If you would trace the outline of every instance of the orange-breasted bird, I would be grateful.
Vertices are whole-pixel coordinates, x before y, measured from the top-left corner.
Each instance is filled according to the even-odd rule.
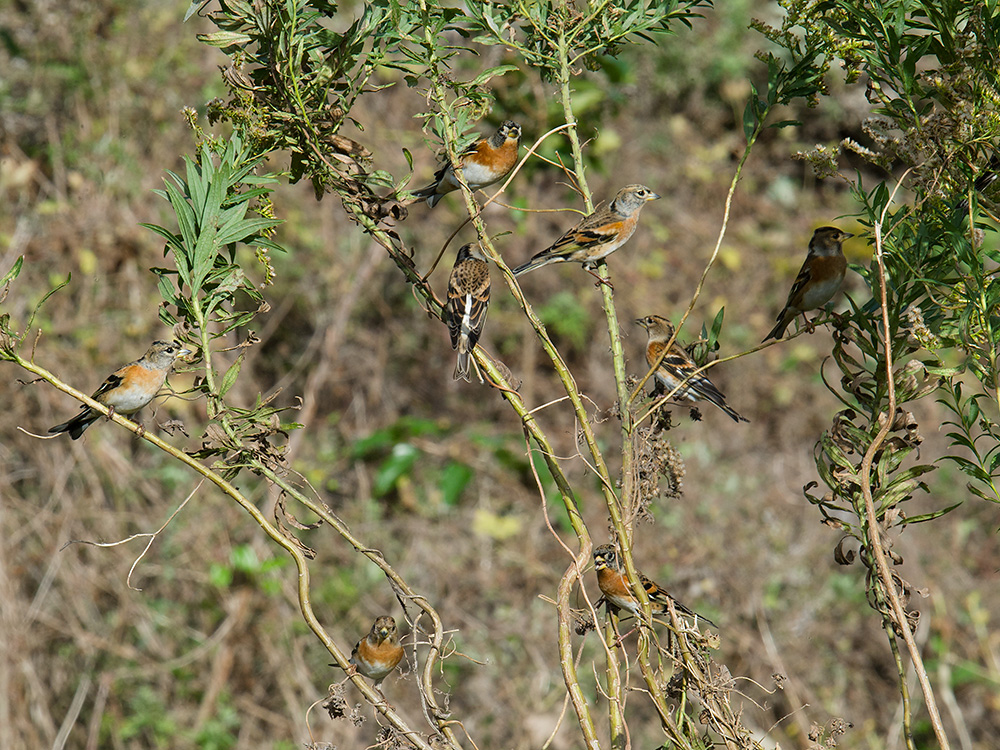
[[[124,415],[134,414],[152,401],[162,387],[171,368],[177,358],[192,353],[178,342],[154,341],[143,357],[120,368],[110,375],[93,394],[92,398],[117,413]],[[49,433],[68,432],[73,440],[78,439],[89,426],[101,417],[101,413],[83,404],[80,412],[70,420],[49,429]]]
[[[606,601],[615,607],[629,612],[638,617],[641,610],[638,600],[633,593],[620,560],[617,548],[612,544],[603,544],[595,549],[593,554],[599,587]],[[698,614],[675,599],[664,589],[639,572],[640,580],[650,601],[651,612],[655,614],[664,614],[668,612],[668,603],[671,602],[678,611],[694,617],[699,617],[712,626],[717,627],[714,622]]]
[[[831,226],[816,229],[810,241],[807,256],[793,284],[784,307],[776,318],[777,323],[763,340],[782,337],[787,327],[796,316],[823,306],[839,291],[845,277],[847,262],[842,250],[843,241],[855,235]],[[807,318],[806,325],[812,329]]]
[[[506,119],[490,137],[478,140],[460,155],[460,164],[463,177],[470,190],[475,191],[496,183],[508,175],[516,164],[521,133],[520,124]],[[433,182],[425,187],[413,192],[417,200],[424,200],[432,209],[444,195],[457,189],[459,185],[454,166],[450,161],[442,165],[435,174]]]
[[[635,232],[641,209],[648,202],[661,197],[644,185],[632,184],[621,189],[608,207],[600,207],[566,232],[550,246],[535,255],[528,261],[513,270],[514,275],[518,276],[551,263],[570,261],[581,262],[590,273],[598,262],[625,244]]]
[[[703,372],[697,372],[698,366],[683,347],[676,340],[653,374],[656,381],[664,387],[668,393],[678,389],[674,395],[675,399],[688,402],[709,401],[722,410],[735,421],[750,422],[726,403],[725,396],[707,377]],[[658,315],[651,315],[634,321],[646,330],[648,335],[646,351],[646,360],[649,367],[653,366],[659,359],[670,339],[674,334],[674,328],[668,320]]]
[[[375,688],[397,667],[405,653],[399,642],[396,621],[392,616],[383,615],[376,618],[368,634],[355,645],[349,663],[355,666],[360,674],[372,680]]]

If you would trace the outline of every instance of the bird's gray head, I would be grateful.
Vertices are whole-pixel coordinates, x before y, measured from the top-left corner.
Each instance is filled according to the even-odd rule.
[[[613,201],[611,208],[618,213],[625,215],[629,215],[643,206],[646,202],[658,199],[661,197],[646,186],[639,184],[633,184],[625,187],[620,190]]]

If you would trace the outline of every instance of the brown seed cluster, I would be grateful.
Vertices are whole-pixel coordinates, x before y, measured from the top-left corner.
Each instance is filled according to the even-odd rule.
[[[666,437],[665,432],[654,428],[641,428],[636,434],[635,470],[636,474],[636,495],[639,517],[648,516],[648,507],[652,501],[662,495],[668,498],[679,498],[683,492],[683,478],[686,472],[683,460],[679,452]]]

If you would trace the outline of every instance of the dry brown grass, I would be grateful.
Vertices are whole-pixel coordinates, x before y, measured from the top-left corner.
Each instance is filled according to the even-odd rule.
[[[0,385],[7,416],[0,424],[0,650],[0,747],[293,747],[309,740],[305,709],[341,677],[299,619],[290,568],[236,570],[231,584],[219,584],[237,554],[270,562],[276,554],[246,517],[203,487],[151,547],[128,588],[125,577],[143,542],[110,548],[63,544],[72,539],[111,541],[156,529],[196,485],[195,479],[113,425],[96,424],[80,442],[36,440],[16,428],[41,433],[77,407],[47,387],[20,383],[9,366]],[[275,196],[289,256],[279,256],[271,312],[260,320],[261,339],[234,394],[248,400],[281,386],[286,403],[302,394],[305,429],[291,438],[292,462],[361,538],[376,540],[398,571],[436,602],[461,651],[445,663],[451,706],[482,747],[538,748],[559,721],[563,692],[555,647],[553,608],[538,597],[552,594],[567,558],[546,527],[516,421],[497,396],[450,380],[453,357],[445,328],[421,313],[390,262],[346,221],[332,201],[320,205],[299,185]],[[103,3],[46,3],[0,11],[0,22],[22,49],[0,53],[0,67],[13,72],[0,101],[1,274],[23,252],[27,265],[3,307],[22,323],[45,290],[72,271],[73,281],[40,312],[37,360],[85,390],[162,334],[151,267],[162,262],[161,246],[137,221],[161,221],[165,207],[149,192],[192,146],[178,111],[217,92],[217,56],[193,41],[196,24],[177,25],[178,7]],[[830,333],[822,331],[713,370],[713,379],[752,424],[735,426],[715,409],[694,425],[677,409],[672,438],[687,462],[683,497],[653,503],[653,522],[637,530],[636,557],[646,572],[722,626],[720,661],[764,687],[745,682],[747,724],[791,747],[808,747],[810,727],[841,717],[853,723],[839,747],[899,747],[895,671],[875,617],[864,605],[860,569],[836,567],[831,553],[837,539],[802,498],[801,487],[815,478],[810,450],[837,406],[816,377]],[[731,170],[742,141],[725,88],[689,95],[642,85],[654,74],[640,66],[629,107],[605,124],[622,138],[610,173],[591,173],[596,197],[641,179],[666,197],[646,209],[639,234],[612,261],[620,319],[681,311],[712,247]],[[970,748],[991,748],[1000,732],[1000,603],[995,509],[970,498],[957,512],[896,539],[908,579],[929,590],[919,634],[954,737],[967,732]],[[799,133],[777,133],[753,156],[736,201],[722,259],[693,318],[697,327],[725,303],[724,353],[749,347],[767,330],[797,268],[812,228],[850,209],[841,184],[815,184],[789,156],[793,137],[808,143],[844,126],[819,110]],[[327,629],[343,643],[354,643],[377,614],[399,610],[381,575],[320,530],[308,538],[319,554],[316,604]],[[557,331],[556,338],[601,418],[614,396],[599,298],[588,276],[575,266],[549,268],[524,278],[523,288],[534,302],[562,292],[586,322],[580,344]],[[365,121],[382,123],[357,136],[397,174],[403,167],[400,144],[416,153],[416,184],[432,172],[433,159],[408,112],[420,105],[417,93],[398,87],[370,99]],[[520,377],[527,403],[543,403],[559,394],[520,315],[498,294],[482,341]],[[381,456],[352,457],[356,442],[407,417],[433,422],[436,432],[407,437],[424,455],[419,470],[388,495],[371,497]],[[487,216],[507,259],[519,263],[573,219],[569,214],[516,215],[496,206]],[[457,200],[436,208],[414,207],[402,229],[425,269],[455,224]],[[377,727],[367,706],[360,725],[311,713],[312,739],[358,748],[374,743]],[[562,207],[570,198],[550,171],[539,171],[510,189],[531,206]],[[475,476],[456,504],[446,504],[436,483],[450,460],[469,465]],[[929,509],[963,496],[961,476],[946,468],[933,476]],[[628,708],[634,744],[648,747],[658,736],[652,714],[636,699]],[[420,709],[406,671],[383,684],[390,701],[411,717]],[[935,405],[921,404],[925,460],[945,452]],[[195,436],[204,417],[198,404],[170,400],[145,422],[180,416]],[[573,452],[573,426],[558,409],[541,414],[562,455]],[[580,498],[591,530],[607,525],[596,496]],[[626,349],[636,370],[643,336],[626,324]],[[573,723],[564,721],[552,747],[577,747]],[[274,498],[247,478],[240,485],[268,507]],[[530,111],[517,114],[529,134],[545,125]],[[582,665],[599,658],[596,640],[583,645]],[[770,695],[773,673],[785,675],[784,690]],[[854,279],[849,292],[867,294]]]

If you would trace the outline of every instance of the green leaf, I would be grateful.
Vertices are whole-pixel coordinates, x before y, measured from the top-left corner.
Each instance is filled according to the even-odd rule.
[[[767,128],[776,129],[781,129],[787,127],[797,127],[802,125],[802,122],[797,120],[783,120],[778,122],[770,124]]]
[[[445,505],[456,506],[461,493],[473,478],[475,472],[468,465],[458,462],[450,462],[443,471],[439,482],[439,486],[442,492],[442,498]]]
[[[173,305],[177,305],[176,294],[176,288],[166,274],[156,272],[161,269],[152,269],[157,276],[158,287],[162,299],[166,302]]]
[[[238,314],[229,319],[225,326],[219,331],[219,335],[224,335],[237,328],[245,326],[257,315],[257,310],[250,310]]]
[[[519,70],[517,66],[512,64],[504,64],[498,66],[492,67],[482,72],[474,79],[470,82],[469,86],[479,86],[484,84],[494,77],[503,75],[509,72],[514,72]]]
[[[962,505],[961,501],[943,509],[911,517],[906,518],[904,524],[906,525],[926,522],[941,517]]]
[[[282,253],[286,253],[289,251],[284,246],[280,245],[275,242],[264,237],[255,237],[251,239],[248,239],[248,243],[255,247],[264,248],[273,251]]]
[[[725,307],[722,306],[713,321],[711,328],[708,333],[708,347],[711,351],[717,341],[722,328],[725,311]]]
[[[203,149],[201,168],[189,160],[189,178],[188,183],[191,193],[191,199],[198,218],[198,226],[199,230],[193,250],[191,281],[192,292],[197,292],[214,264],[220,245],[217,238],[222,207],[228,185],[227,174],[230,170],[228,164],[222,164],[218,171],[214,168],[210,154],[206,145]]]
[[[231,552],[230,559],[234,569],[246,573],[257,573],[260,569],[260,561],[253,547],[248,544],[242,544],[234,547]]]
[[[0,280],[0,285],[5,285],[16,279],[20,272],[23,264],[24,256],[22,255],[17,258],[9,271]]]
[[[253,40],[249,35],[237,32],[221,31],[208,34],[200,34],[196,35],[197,40],[211,46],[223,49],[232,46],[244,46],[249,44]]]
[[[227,370],[223,378],[219,388],[219,396],[223,398],[235,383],[240,373],[245,355],[241,353],[234,362]]]
[[[213,285],[212,296],[227,299],[236,291],[242,287],[245,280],[245,275],[242,269],[236,265],[221,267],[208,276],[204,285]]]
[[[176,251],[182,248],[182,237],[169,231],[168,229],[154,224],[144,223],[140,223],[139,226],[149,229],[164,238],[171,250]]]
[[[983,489],[972,483],[968,483],[966,487],[969,492],[989,502],[997,503],[999,498],[994,494],[989,494]]]
[[[389,429],[381,429],[375,431],[369,435],[354,442],[351,448],[351,456],[355,459],[364,459],[382,451],[393,443],[393,437]]]
[[[186,179],[184,183],[187,188],[188,195],[199,224],[203,221],[204,213],[205,198],[213,169],[211,154],[206,145],[202,151],[203,168],[199,168],[199,163],[189,157],[185,157],[186,173]]]
[[[219,588],[228,588],[232,583],[234,576],[234,572],[231,567],[222,565],[217,563],[212,563],[209,569],[209,579],[212,584]]]
[[[420,451],[412,445],[407,443],[398,443],[393,448],[390,457],[381,464],[376,474],[373,486],[373,496],[377,498],[383,496],[393,489],[401,477],[408,473],[421,455]]]
[[[751,84],[752,91],[751,97],[746,104],[743,115],[743,127],[746,138],[748,142],[752,137],[757,123],[756,111],[757,93],[756,87]]]
[[[172,174],[173,180],[165,180],[166,187],[165,192],[169,201],[177,216],[183,242],[188,248],[193,248],[197,235],[197,221],[195,213],[182,189],[188,186],[177,176]]]
[[[375,170],[364,176],[364,183],[373,187],[386,187],[390,188],[394,187],[394,179],[391,173],[385,170]]]
[[[57,285],[44,295],[34,308],[25,326],[24,330],[26,331],[31,328],[38,311],[50,297],[70,283],[72,275],[68,273],[66,280],[57,284]]]
[[[220,228],[215,241],[220,246],[242,241],[260,232],[281,224],[282,220],[266,218],[253,218],[230,221]]]
[[[202,7],[208,4],[209,0],[192,0],[184,16],[183,21],[189,20],[191,16],[199,12]]]

